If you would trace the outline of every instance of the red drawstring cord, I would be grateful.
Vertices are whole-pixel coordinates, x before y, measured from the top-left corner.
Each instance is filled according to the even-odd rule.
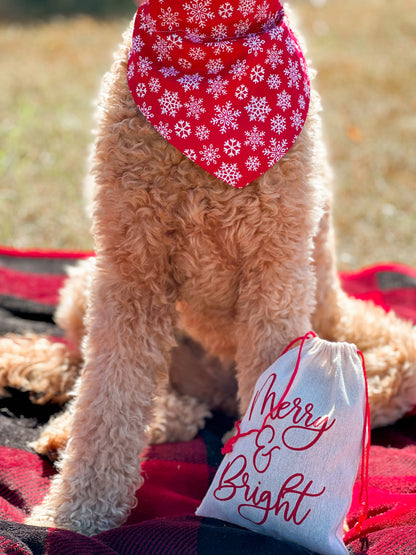
[[[300,346],[296,364],[293,373],[283,394],[278,403],[266,416],[260,429],[252,429],[242,434],[240,429],[241,419],[235,423],[236,431],[235,435],[228,440],[220,452],[224,455],[232,452],[234,444],[238,441],[239,438],[249,435],[255,432],[260,432],[264,429],[267,419],[271,416],[273,412],[278,410],[281,405],[288,394],[292,386],[297,374],[299,368],[303,345],[308,338],[317,336],[312,330],[304,336],[293,340],[285,349],[282,353],[279,358],[288,352],[298,341],[302,341]]]
[[[361,532],[364,522],[368,516],[368,486],[369,464],[369,457],[371,436],[370,425],[370,411],[368,395],[368,390],[367,377],[364,357],[362,351],[356,350],[362,361],[362,365],[365,385],[365,393],[366,399],[364,425],[361,460],[361,486],[359,496],[360,513],[356,525],[344,535],[344,542],[349,541],[353,535],[355,535]]]

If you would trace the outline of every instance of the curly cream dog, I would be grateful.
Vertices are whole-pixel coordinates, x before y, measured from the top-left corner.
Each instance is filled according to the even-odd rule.
[[[240,413],[246,411],[256,380],[291,340],[313,328],[324,339],[354,342],[366,355],[373,425],[392,422],[412,407],[416,398],[416,338],[412,326],[370,304],[350,299],[342,292],[336,272],[331,215],[331,176],[321,135],[319,95],[312,90],[308,118],[294,145],[278,163],[243,189],[235,189],[205,171],[169,143],[148,123],[133,99],[126,80],[128,54],[132,42],[130,28],[101,92],[92,171],[94,182],[92,219],[97,260],[70,280],[62,300],[81,299],[79,314],[76,305],[61,309],[64,325],[79,345],[84,332],[83,369],[71,408],[71,424],[59,439],[59,423],[47,433],[48,450],[56,435],[58,447],[71,437],[59,465],[60,471],[43,503],[34,509],[28,523],[68,528],[89,535],[120,525],[136,502],[135,493],[140,484],[140,455],[152,435],[152,413],[158,393],[156,417],[167,410],[164,401],[172,349],[176,344],[175,329],[183,329],[228,368],[235,363]],[[209,407],[196,401],[173,432],[153,433],[153,440],[188,438],[200,427]],[[1,384],[12,383],[17,354],[11,351],[22,344],[5,337],[0,345]],[[49,375],[53,387],[58,366],[65,366],[67,381],[56,386],[57,395],[65,394],[74,377],[76,365],[60,350]],[[168,413],[180,415],[190,399],[176,392]],[[35,376],[33,369],[25,384],[36,389],[36,382],[48,378],[47,370]],[[35,345],[29,357],[40,357],[51,347]],[[87,312],[84,320],[82,299],[88,293]],[[190,366],[182,379],[192,381]]]

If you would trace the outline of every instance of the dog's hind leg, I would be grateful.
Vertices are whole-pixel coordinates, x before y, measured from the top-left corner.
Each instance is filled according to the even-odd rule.
[[[348,297],[342,290],[335,266],[335,252],[331,219],[328,211],[322,220],[319,232],[315,241],[315,252],[314,256],[317,275],[317,304],[313,319],[314,330],[323,338],[334,341],[345,341],[353,343],[364,353],[368,382],[370,409],[372,426],[377,426],[391,424],[416,405],[416,330],[411,323],[401,320],[393,312],[387,313],[381,308],[372,303]]]
[[[80,365],[80,357],[77,352],[69,350],[67,346],[59,342],[53,342],[46,337],[28,334],[21,336],[10,334],[0,338],[0,395],[8,396],[7,388],[12,388],[28,392],[31,402],[38,404],[50,403],[59,405],[64,403],[69,399],[71,390],[79,373]]]
[[[7,395],[7,387],[29,392],[30,401],[37,404],[51,403],[60,405],[66,402],[71,396],[71,391],[82,366],[82,356],[80,352],[80,346],[85,332],[84,321],[88,291],[88,284],[94,264],[94,259],[81,260],[76,266],[68,268],[68,276],[63,287],[60,291],[60,300],[54,317],[56,322],[65,333],[66,343],[55,341],[43,336],[32,334],[21,335],[9,334],[0,338],[0,395]]]
[[[73,415],[72,406],[71,406],[64,408],[66,409],[50,420],[38,439],[31,443],[31,447],[39,454],[49,459],[50,461],[55,462],[66,447],[68,441],[72,430],[72,421]]]
[[[190,441],[197,435],[198,431],[204,427],[205,419],[212,416],[206,404],[194,397],[179,394],[169,386],[165,389],[159,390],[155,400],[152,420],[147,430],[148,437],[151,444],[180,441]]]

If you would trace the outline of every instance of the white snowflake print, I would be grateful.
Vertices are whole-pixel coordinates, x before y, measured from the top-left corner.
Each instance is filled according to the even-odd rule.
[[[270,7],[269,3],[265,0],[262,4],[258,5],[256,9],[255,19],[258,23],[259,22],[266,20],[270,15]]]
[[[246,166],[249,171],[256,171],[259,167],[260,165],[260,161],[258,157],[254,156],[249,156],[245,163]]]
[[[224,151],[228,156],[232,157],[239,154],[239,153],[241,149],[241,143],[237,140],[234,138],[232,138],[224,142]]]
[[[270,13],[267,19],[263,24],[263,30],[264,32],[268,32],[273,29],[276,25],[276,14],[274,14],[270,12]]]
[[[284,72],[285,74],[288,78],[288,86],[291,87],[296,87],[296,89],[299,89],[299,82],[301,79],[301,74],[299,69],[299,65],[297,61],[293,62],[293,61],[289,59],[288,62],[289,66],[285,68]]]
[[[279,115],[276,115],[276,116],[272,118],[270,122],[271,124],[271,128],[275,133],[280,134],[286,129],[286,120],[283,116]]]
[[[200,27],[204,27],[209,19],[212,19],[214,16],[214,12],[210,11],[209,7],[211,3],[211,0],[193,0],[193,2],[184,5],[185,10],[188,12],[188,19],[190,23],[195,23]]]
[[[269,30],[269,36],[274,40],[282,41],[283,32],[283,28],[280,25],[276,25]]]
[[[170,52],[174,49],[174,45],[167,40],[161,36],[157,36],[156,40],[152,46],[152,49],[156,52],[157,56],[156,55],[157,60],[161,62],[166,60],[171,60]]]
[[[207,92],[212,95],[214,99],[218,99],[219,95],[224,95],[228,92],[227,91],[228,80],[224,79],[220,76],[219,75],[214,79],[208,79],[209,87],[207,88]]]
[[[178,93],[176,92],[169,91],[165,89],[163,95],[158,99],[161,106],[161,110],[162,114],[167,114],[174,117],[182,106],[182,103],[180,102]]]
[[[157,131],[165,138],[168,140],[172,139],[171,138],[172,131],[170,128],[168,123],[164,123],[160,121],[159,124],[154,126]]]
[[[238,182],[242,176],[239,171],[236,163],[228,163],[222,162],[220,169],[215,172],[216,177],[220,179],[233,186],[236,186]]]
[[[252,68],[250,75],[250,79],[255,83],[259,83],[259,82],[263,81],[265,73],[264,69],[261,65],[257,65]]]
[[[205,145],[203,146],[203,150],[199,152],[202,156],[201,155],[201,160],[207,164],[208,166],[212,163],[216,164],[217,163],[217,159],[221,156],[218,154],[219,148],[215,148],[211,143],[209,146]]]
[[[234,24],[236,37],[241,37],[246,35],[247,34],[250,27],[250,23],[248,19],[244,20],[241,20]]]
[[[189,50],[189,56],[196,61],[198,60],[202,60],[205,58],[206,54],[204,50],[200,47],[194,47]]]
[[[245,85],[240,85],[236,90],[235,95],[237,99],[241,100],[245,99],[248,95],[248,87]]]
[[[203,79],[203,77],[197,73],[193,74],[187,74],[182,77],[178,79],[178,81],[182,86],[184,89],[184,91],[194,90],[199,89],[200,85],[200,83]]]
[[[272,74],[268,77],[267,82],[268,86],[269,84],[270,89],[274,90],[279,88],[281,84],[281,80],[278,74]]]
[[[223,53],[224,52],[232,52],[233,50],[233,41],[229,40],[220,40],[222,41],[215,42],[212,47],[215,55],[219,55]]]
[[[276,69],[278,66],[283,64],[283,49],[278,49],[277,45],[275,43],[272,48],[268,49],[267,50],[267,57],[265,63],[271,65],[272,69]]]
[[[132,38],[132,44],[131,48],[132,52],[136,53],[141,51],[142,47],[144,46],[144,42],[141,37],[137,37],[139,36]]]
[[[234,9],[232,5],[228,2],[226,2],[220,6],[218,12],[220,16],[221,17],[225,19],[225,18],[229,18],[232,14]]]
[[[193,43],[201,43],[205,40],[206,36],[205,34],[200,31],[201,30],[197,28],[191,29],[186,27],[186,31],[185,38],[188,40]]]
[[[192,67],[192,63],[188,60],[184,58],[180,58],[179,57],[178,62],[184,69],[185,70],[190,70]]]
[[[132,79],[134,76],[134,63],[132,62],[128,65],[128,69],[127,74],[128,79]]]
[[[161,26],[163,27],[167,27],[171,32],[173,28],[180,26],[178,20],[179,16],[179,12],[173,12],[171,7],[169,6],[166,10],[162,8],[161,9],[161,13],[162,14],[157,17],[161,20]]]
[[[262,47],[265,41],[261,39],[259,35],[254,34],[250,34],[247,38],[248,39],[242,44],[248,48],[248,53],[252,53],[256,56],[260,53],[258,52],[263,52],[263,47]]]
[[[212,123],[219,126],[221,133],[225,133],[230,128],[234,129],[238,129],[238,122],[237,120],[241,113],[239,110],[234,110],[231,101],[227,101],[224,106],[215,105],[214,109],[217,114],[217,116],[211,119]]]
[[[136,88],[136,94],[140,97],[142,97],[146,95],[147,89],[145,84],[143,83],[139,83]]]
[[[227,37],[227,27],[225,24],[221,23],[213,27],[211,33],[212,37],[217,41],[221,41]]]
[[[180,49],[182,49],[183,45],[183,38],[179,35],[175,33],[174,33],[167,36],[167,40],[172,44],[173,44],[175,48]]]
[[[270,147],[263,150],[263,152],[268,158],[268,163],[271,165],[275,164],[279,160],[280,160],[287,150],[287,141],[288,140],[284,139],[278,142],[276,138],[272,138],[270,143]]]
[[[161,87],[160,82],[161,81],[157,78],[153,77],[149,79],[149,88],[151,92],[158,93]]]
[[[194,149],[185,149],[183,152],[183,154],[193,161],[196,161],[197,157],[197,154]]]
[[[140,105],[139,108],[141,112],[145,117],[147,119],[154,117],[154,114],[152,112],[152,106],[147,106],[146,102],[142,102],[144,103]]]
[[[247,61],[244,59],[242,60],[237,60],[233,65],[232,63],[231,68],[228,73],[232,74],[233,81],[235,79],[241,80],[246,74],[248,69],[247,65]]]
[[[182,138],[186,138],[190,135],[191,131],[191,127],[188,121],[180,120],[175,124],[174,128],[177,135]]]
[[[310,96],[310,86],[309,84],[305,79],[304,84],[304,92],[306,97],[309,98]]]
[[[289,94],[284,90],[282,92],[277,95],[277,106],[278,106],[284,111],[286,111],[291,105],[291,95]]]
[[[302,110],[304,110],[306,106],[306,102],[304,96],[302,95],[300,95],[298,100],[299,108]]]
[[[301,113],[298,108],[297,110],[292,110],[292,115],[290,118],[292,122],[292,127],[293,127],[298,131],[302,128],[304,124],[304,120]]]
[[[137,69],[141,76],[147,76],[152,67],[153,63],[148,57],[145,57],[139,56],[138,62],[136,63]]]
[[[256,0],[240,0],[238,9],[245,17],[247,16],[254,11],[254,8],[256,4]]]
[[[255,121],[265,122],[266,116],[270,113],[271,109],[266,100],[266,97],[256,97],[252,95],[250,101],[245,107],[248,113],[250,121],[256,120]]]
[[[210,74],[216,74],[220,72],[224,67],[223,63],[222,63],[221,59],[210,59],[206,65],[207,72]]]
[[[245,142],[245,146],[250,146],[253,151],[256,151],[258,147],[265,145],[264,141],[265,131],[260,131],[256,125],[249,131],[245,131],[246,138]]]
[[[150,37],[156,30],[156,23],[154,19],[149,15],[151,14],[145,14],[144,12],[140,12],[140,18],[141,20],[140,25],[140,29],[144,30]]]
[[[198,139],[202,141],[208,139],[210,134],[210,130],[204,125],[201,125],[196,128],[195,134]]]
[[[159,70],[164,76],[165,77],[174,77],[178,75],[179,73],[179,71],[172,66],[168,67],[163,67]]]
[[[295,44],[291,37],[289,36],[288,35],[285,42],[287,51],[292,55],[295,53],[296,49]]]
[[[201,115],[202,114],[206,112],[206,110],[203,106],[203,100],[202,98],[198,98],[196,99],[193,95],[189,97],[189,101],[184,104],[187,109],[188,107],[187,113],[187,117],[194,117],[195,119],[199,119]]]

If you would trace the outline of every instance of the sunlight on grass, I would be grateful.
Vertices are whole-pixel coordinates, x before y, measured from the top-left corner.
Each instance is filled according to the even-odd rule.
[[[340,264],[344,267],[355,267],[383,260],[396,260],[416,267],[416,158],[414,154],[416,134],[416,11],[411,0],[399,0],[393,4],[386,1],[368,0],[364,3],[357,0],[320,2],[321,8],[315,8],[308,2],[298,0],[295,4],[299,9],[304,31],[307,36],[311,58],[318,71],[317,84],[322,96],[324,111],[324,128],[335,175],[335,216]]]
[[[416,159],[414,152],[416,129],[416,13],[412,0],[398,0],[393,4],[383,0],[316,1],[292,0],[291,4],[297,11],[309,48],[309,54],[318,73],[317,84],[322,96],[325,133],[335,174],[335,214],[340,262],[343,268],[356,267],[382,260],[396,260],[416,267],[416,186],[415,181]],[[125,20],[99,21],[84,17],[23,26],[0,24],[0,69],[2,77],[2,94],[0,98],[0,243],[23,247],[90,248],[91,242],[82,207],[81,190],[93,122],[93,102],[102,74],[110,68],[111,53],[119,41]]]
[[[20,247],[38,246],[64,248],[91,248],[91,241],[83,209],[81,194],[88,148],[92,138],[91,131],[93,124],[93,102],[102,75],[111,65],[113,51],[119,40],[126,21],[104,22],[84,17],[28,26],[11,25],[2,27],[0,34],[0,50],[9,54],[0,59],[3,89],[0,99],[0,230],[0,242]]]

